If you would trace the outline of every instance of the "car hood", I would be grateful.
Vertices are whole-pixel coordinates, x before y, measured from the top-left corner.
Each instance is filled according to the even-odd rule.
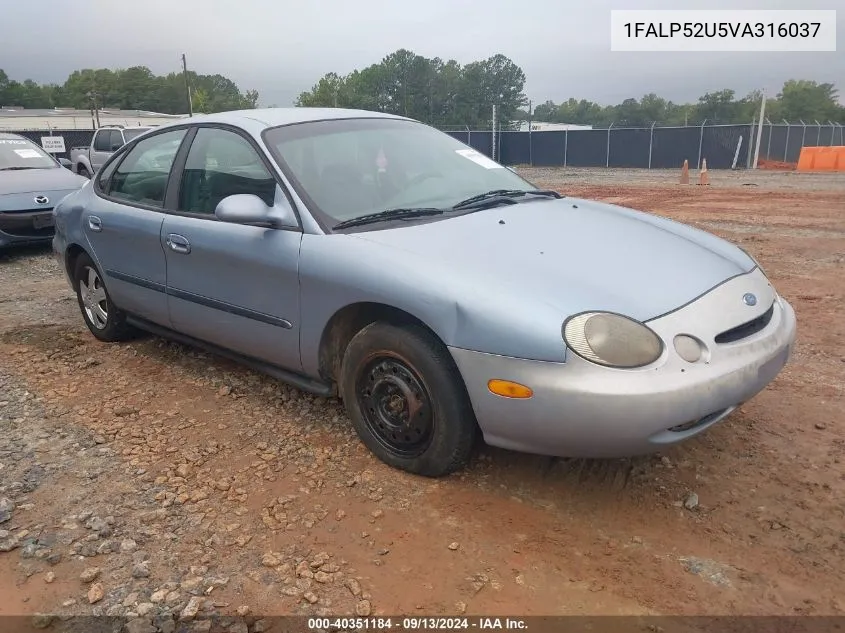
[[[0,195],[32,193],[39,194],[54,191],[63,191],[79,189],[86,179],[65,168],[50,168],[48,169],[16,170],[0,171]]]
[[[672,311],[698,297],[728,279],[755,269],[756,263],[739,248],[711,234],[658,216],[612,205],[575,198],[530,201],[436,221],[358,233],[353,236],[407,253],[426,271],[443,274],[443,284],[458,284],[475,292],[508,292],[513,299],[543,301],[566,315],[586,310],[608,310],[645,321]]]

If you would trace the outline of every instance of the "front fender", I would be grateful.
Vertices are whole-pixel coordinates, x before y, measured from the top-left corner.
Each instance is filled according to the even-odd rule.
[[[308,375],[319,375],[319,347],[324,329],[334,314],[348,305],[364,302],[382,304],[405,311],[426,324],[448,346],[507,356],[554,362],[565,362],[567,351],[560,331],[564,318],[555,308],[532,297],[520,296],[488,279],[478,279],[444,267],[403,251],[357,238],[353,235],[304,235],[301,245],[300,262],[301,324],[300,343],[303,368]]]

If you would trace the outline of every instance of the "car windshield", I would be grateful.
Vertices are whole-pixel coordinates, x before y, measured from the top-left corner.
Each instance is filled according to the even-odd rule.
[[[363,118],[319,121],[271,128],[265,132],[265,139],[274,157],[293,180],[298,193],[311,203],[317,213],[330,225],[390,209],[427,208],[449,208],[471,196],[495,190],[533,191],[535,187],[513,172],[444,133],[424,124],[405,120],[382,118]],[[441,217],[428,215],[429,220]]]
[[[14,170],[54,168],[58,166],[55,160],[39,146],[29,140],[13,138],[0,138],[0,170]]]
[[[152,128],[146,127],[140,127],[138,128],[124,129],[123,133],[125,141],[127,142],[146,132]]]

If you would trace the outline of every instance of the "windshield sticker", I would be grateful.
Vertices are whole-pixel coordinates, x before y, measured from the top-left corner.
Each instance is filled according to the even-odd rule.
[[[22,158],[42,158],[41,154],[37,151],[33,149],[15,149],[14,152]]]
[[[27,141],[22,140],[10,139],[0,139],[0,144],[17,145],[26,145]]]
[[[475,150],[471,149],[460,149],[455,152],[465,158],[466,158],[487,169],[494,169],[503,168],[503,166],[498,164],[486,156]]]
[[[387,169],[388,162],[383,149],[380,149],[378,155],[376,159],[376,164],[379,173],[385,173]]]

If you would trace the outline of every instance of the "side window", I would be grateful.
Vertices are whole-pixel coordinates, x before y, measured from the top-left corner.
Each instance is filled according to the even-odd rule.
[[[109,180],[115,170],[115,168],[121,161],[120,157],[117,159],[110,162],[110,163],[100,170],[96,177],[97,179],[97,183],[101,191],[106,192],[108,191]]]
[[[109,191],[109,195],[116,198],[155,207],[163,207],[169,175],[177,150],[187,130],[180,129],[158,134],[140,141],[131,148],[112,175]]]
[[[180,186],[178,211],[213,215],[219,201],[228,196],[238,194],[253,194],[258,196],[269,206],[274,203],[276,182],[265,166],[257,152],[249,142],[240,135],[230,131],[213,128],[199,128],[189,151]]]
[[[109,151],[115,151],[123,146],[124,142],[123,137],[121,130],[117,129],[112,129],[110,137],[110,142]]]
[[[100,128],[95,134],[93,141],[93,150],[98,151],[106,152],[110,151],[111,139],[111,130]]]

